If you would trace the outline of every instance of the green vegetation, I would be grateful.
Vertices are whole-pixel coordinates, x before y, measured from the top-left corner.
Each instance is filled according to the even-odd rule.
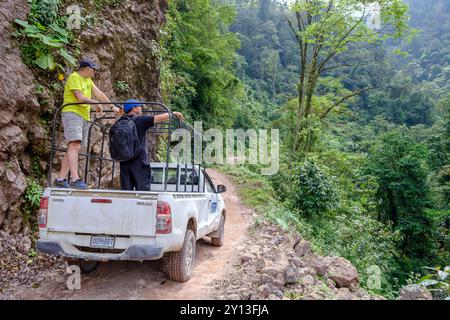
[[[450,8],[448,1],[414,0],[381,1],[381,33],[366,27],[356,0],[334,2],[325,0],[298,1],[292,7],[277,1],[225,0],[217,2],[205,0],[174,1],[170,2],[169,21],[162,44],[163,60],[162,72],[164,95],[173,107],[185,111],[195,120],[204,120],[208,126],[251,128],[278,128],[282,138],[279,173],[267,179],[256,173],[257,165],[244,168],[223,167],[224,171],[236,178],[243,201],[287,229],[300,231],[320,253],[339,255],[348,259],[358,268],[364,286],[369,266],[376,265],[382,270],[382,290],[378,293],[390,298],[396,297],[401,286],[425,275],[425,266],[446,266],[450,260],[450,243],[448,230],[450,225],[450,110],[449,81],[450,55],[448,43]]]
[[[339,255],[344,256],[348,259],[357,267],[360,274],[360,283],[365,288],[367,279],[370,274],[366,269],[372,265],[377,265],[385,272],[382,280],[383,292],[371,291],[376,294],[383,294],[391,298],[395,297],[395,291],[392,283],[394,280],[385,273],[393,270],[391,265],[393,257],[397,252],[393,242],[399,239],[398,233],[393,233],[381,223],[360,213],[361,208],[341,207],[334,212],[330,212],[319,217],[307,218],[294,209],[290,209],[289,205],[277,199],[277,192],[268,180],[246,168],[226,166],[219,169],[231,177],[244,204],[254,208],[261,214],[270,220],[278,224],[287,231],[297,231],[312,242],[313,247],[318,253],[330,255]]]
[[[433,227],[431,219],[426,215],[426,208],[430,206],[429,197],[429,190],[426,179],[427,175],[424,165],[427,154],[423,147],[414,143],[404,132],[392,131],[380,137],[381,141],[374,147],[368,160],[369,164],[368,172],[377,179],[377,191],[376,198],[379,199],[378,209],[380,221],[393,223],[393,227],[398,230],[404,237],[401,244],[402,251],[411,259],[419,259],[423,261],[430,259],[429,254],[434,254],[433,245]]]
[[[182,111],[190,118],[204,121],[206,126],[225,128],[241,123],[247,126],[252,124],[252,115],[254,121],[254,99],[247,94],[245,87],[237,77],[233,68],[239,43],[237,35],[227,30],[235,18],[235,12],[231,7],[215,3],[209,0],[195,0],[179,1],[175,0],[169,2],[169,10],[166,27],[162,41],[163,52],[162,63],[162,85],[164,98],[174,109]]]
[[[32,228],[37,226],[35,219],[35,214],[39,208],[40,204],[40,199],[42,195],[43,191],[43,187],[41,185],[40,181],[33,177],[29,177],[27,180],[27,188],[25,192],[25,203],[22,208],[23,215],[24,219],[24,223]]]
[[[58,15],[58,8],[59,0],[49,0],[43,1],[31,0],[31,12],[28,17],[28,21],[24,21],[17,19],[14,21],[21,27],[15,34],[20,41],[20,46],[24,61],[27,65],[39,67],[44,70],[48,70],[52,71],[56,68],[63,70],[65,66],[73,66],[77,63],[73,55],[77,53],[71,46],[73,39],[73,35],[66,27],[65,23],[66,19]]]
[[[116,90],[118,94],[122,95],[128,93],[129,91],[129,84],[127,82],[123,81],[116,81],[114,85],[114,89]]]
[[[425,268],[433,272],[429,274],[420,279],[420,284],[427,287],[441,298],[446,300],[450,300],[450,266],[447,266],[441,270],[441,268]]]
[[[32,179],[28,179],[28,186],[25,194],[25,198],[28,202],[30,206],[30,207],[35,209],[39,208],[40,200],[43,190],[39,183]]]

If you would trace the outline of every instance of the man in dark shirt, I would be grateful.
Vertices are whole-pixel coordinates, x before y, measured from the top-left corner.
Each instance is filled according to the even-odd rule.
[[[138,100],[128,99],[124,105],[124,115],[122,116],[130,117],[135,123],[140,141],[142,146],[142,150],[136,158],[125,162],[120,162],[120,173],[121,189],[124,190],[149,191],[150,187],[151,179],[150,164],[148,160],[146,137],[146,131],[155,125],[155,124],[167,121],[169,118],[169,113],[160,114],[155,116],[150,116],[142,115],[142,105]],[[178,112],[172,112],[176,117],[184,121],[184,118],[182,114]]]

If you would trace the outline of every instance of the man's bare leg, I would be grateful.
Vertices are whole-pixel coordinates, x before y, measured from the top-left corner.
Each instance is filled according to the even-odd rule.
[[[80,178],[78,174],[78,162],[79,154],[81,146],[81,141],[71,141],[69,145],[67,153],[67,159],[72,179],[72,181],[77,181],[75,180],[81,179]]]
[[[80,179],[78,173],[78,161],[79,153],[81,146],[81,141],[71,141],[68,145],[66,153],[62,161],[60,173],[58,179],[62,179],[66,178],[70,170],[71,176],[73,181]]]
[[[61,166],[60,172],[58,176],[58,180],[61,180],[66,178],[69,172],[69,165],[67,157],[67,151],[64,156],[62,161]]]

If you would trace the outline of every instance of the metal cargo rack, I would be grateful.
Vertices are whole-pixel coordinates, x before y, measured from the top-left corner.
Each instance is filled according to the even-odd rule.
[[[89,125],[87,141],[87,149],[86,153],[80,152],[79,156],[85,158],[84,173],[84,182],[90,184],[89,178],[90,160],[93,159],[99,161],[99,174],[96,183],[97,189],[101,189],[102,175],[102,170],[106,164],[111,163],[112,168],[110,189],[113,189],[114,177],[114,173],[117,163],[117,161],[105,156],[105,139],[108,135],[111,126],[119,117],[111,110],[104,110],[100,117],[91,109],[91,120],[87,122]],[[163,134],[167,134],[166,149],[166,156],[164,182],[164,191],[167,191],[168,178],[170,165],[172,134],[176,129],[185,129],[189,131],[192,138],[196,135],[202,138],[201,134],[184,121],[177,118],[167,106],[159,102],[140,102],[138,103],[143,106],[142,111],[142,115],[150,115],[154,116],[160,114],[169,113],[169,117],[168,121],[157,124],[149,130],[153,135]],[[200,188],[200,181],[198,178],[197,191],[194,190],[194,176],[200,177],[200,172],[205,172],[206,167],[203,163],[195,163],[195,139],[191,139],[191,163],[176,163],[176,171],[176,192],[187,192],[187,172],[191,170],[191,187],[189,192],[205,192],[205,188],[206,178],[214,186],[208,175],[205,173],[202,185]],[[52,173],[54,158],[57,153],[66,153],[67,149],[58,146],[56,136],[58,127],[57,126],[63,108],[67,106],[78,105],[112,105],[121,108],[126,102],[101,102],[83,103],[79,102],[66,104],[57,109],[53,117],[52,128],[51,151],[50,156],[48,176],[48,186],[52,185]],[[92,131],[94,127],[99,129],[102,136],[101,140],[100,155],[93,154],[91,148]],[[184,170],[184,186],[179,184],[179,174]],[[150,173],[152,178],[152,168],[150,164]]]

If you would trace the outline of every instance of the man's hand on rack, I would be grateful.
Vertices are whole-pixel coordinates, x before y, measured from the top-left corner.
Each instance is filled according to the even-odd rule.
[[[118,116],[123,114],[123,109],[115,105],[111,105],[111,109],[117,117]]]
[[[173,112],[174,115],[180,120],[185,120],[185,119],[182,113],[178,112]]]

